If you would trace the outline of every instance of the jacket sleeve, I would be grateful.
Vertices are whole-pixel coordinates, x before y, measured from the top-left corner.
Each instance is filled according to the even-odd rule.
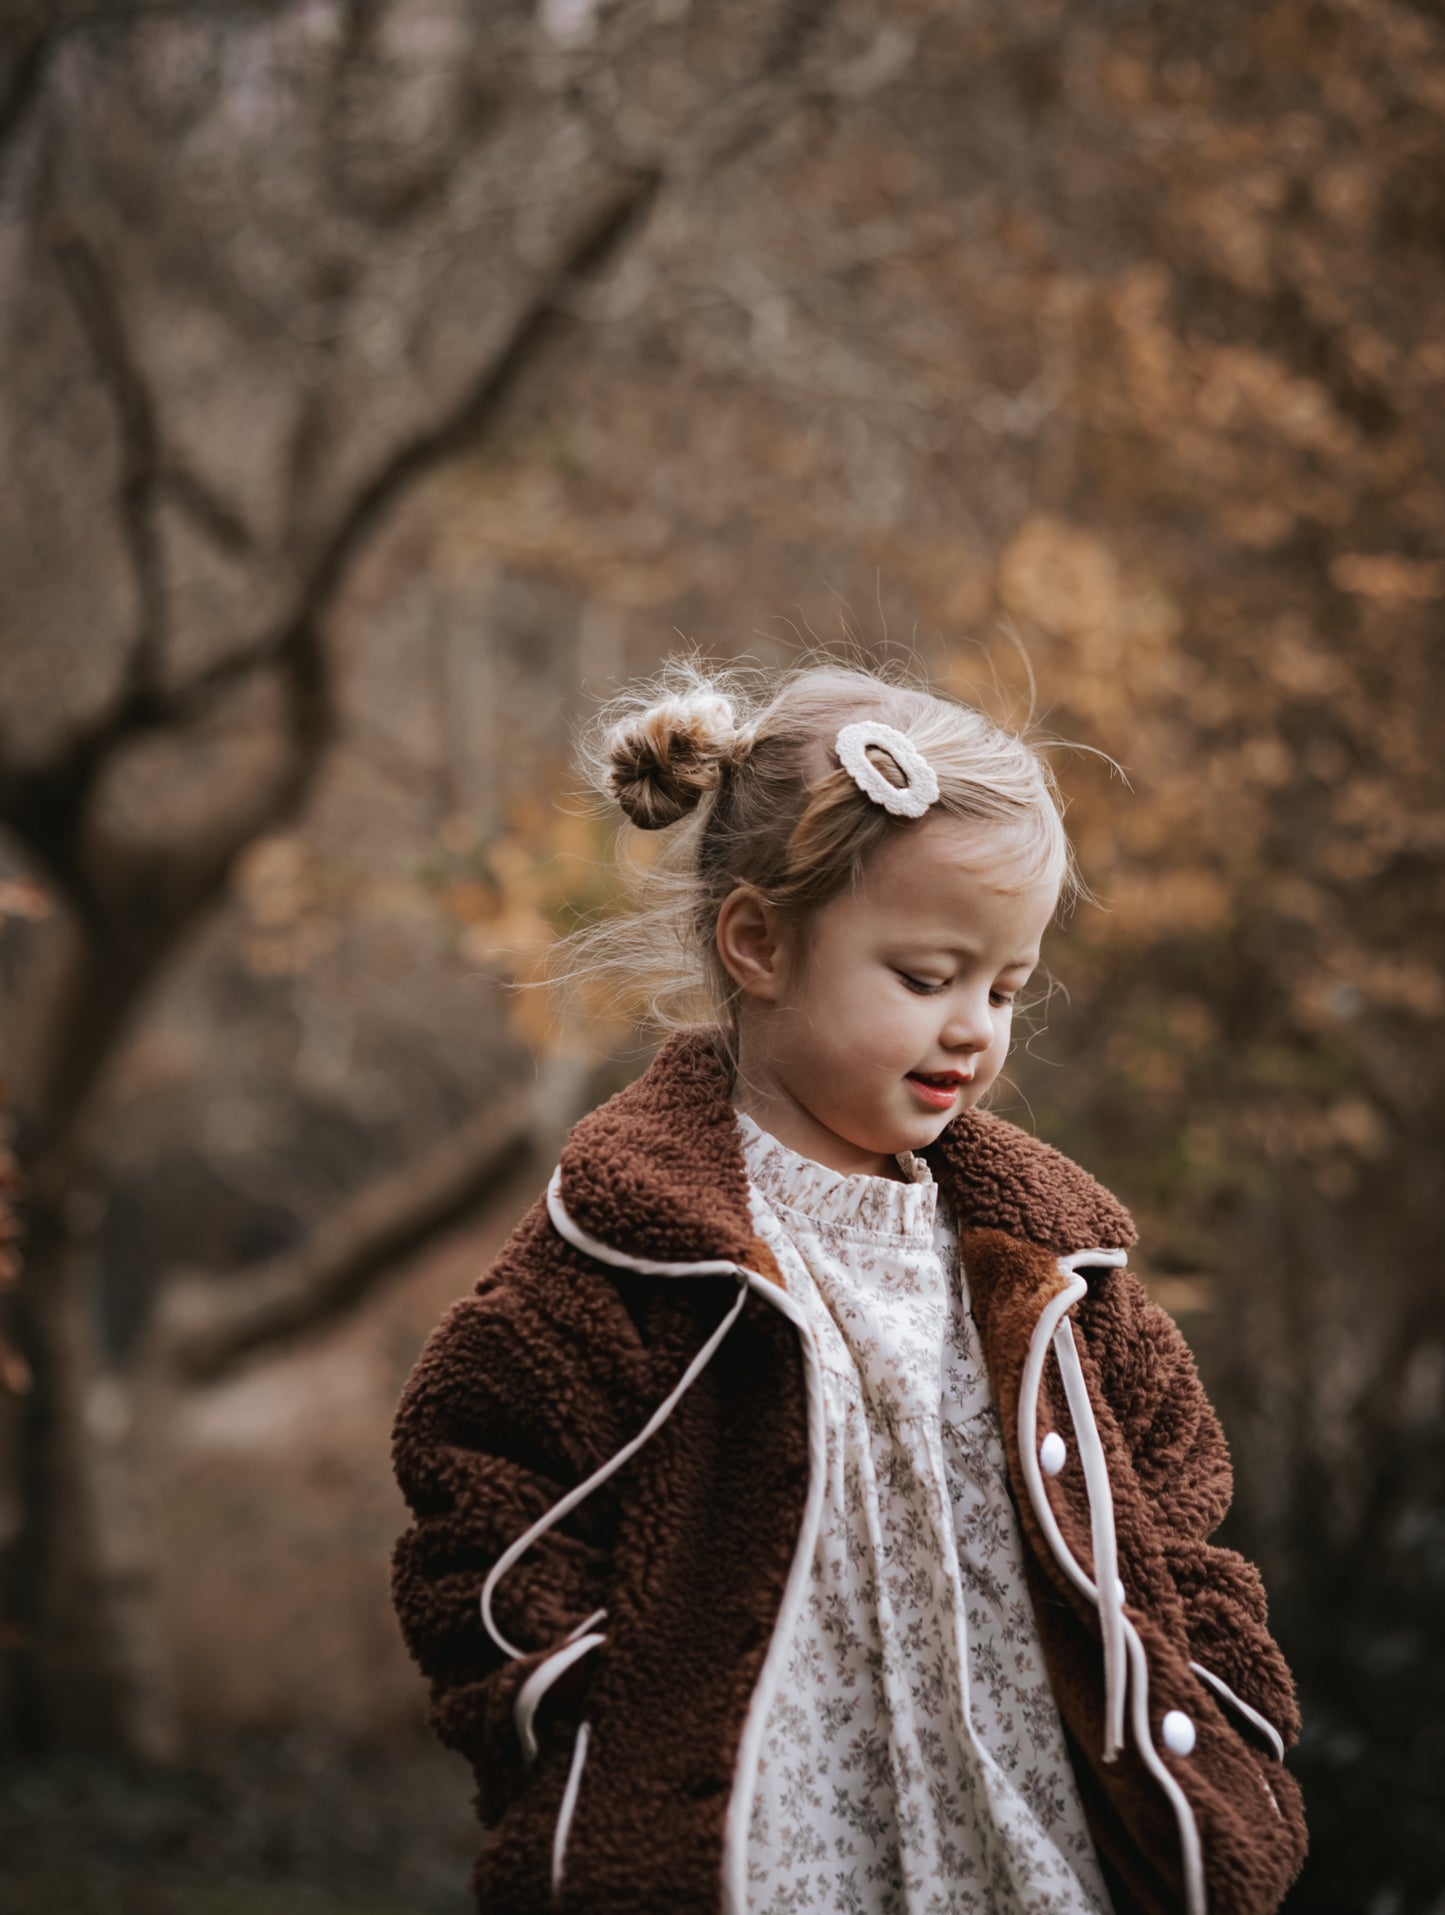
[[[1110,1313],[1115,1318],[1103,1335],[1108,1393],[1138,1477],[1157,1517],[1165,1557],[1185,1609],[1191,1659],[1272,1724],[1286,1750],[1298,1740],[1300,1723],[1294,1680],[1281,1650],[1268,1628],[1266,1593],[1258,1567],[1238,1551],[1210,1542],[1233,1500],[1233,1471],[1226,1436],[1202,1383],[1191,1348],[1170,1314],[1151,1299],[1130,1272],[1118,1271],[1108,1283]]]
[[[521,1654],[510,1657],[484,1627],[479,1600],[488,1572],[514,1541],[621,1446],[631,1432],[633,1383],[644,1358],[634,1324],[605,1274],[568,1246],[544,1240],[551,1227],[539,1203],[520,1226],[493,1270],[435,1328],[402,1393],[393,1428],[393,1469],[414,1519],[392,1552],[392,1596],[406,1644],[430,1683],[432,1727],[444,1743],[466,1755],[476,1775],[480,1819],[492,1823],[512,1799],[525,1771],[524,1728],[538,1734],[555,1715],[577,1714],[591,1655],[569,1661],[563,1680],[525,1684],[568,1641],[600,1627],[616,1525],[615,1483],[608,1481],[538,1538],[494,1586],[491,1615],[501,1636]],[[548,1690],[533,1717],[539,1684]]]

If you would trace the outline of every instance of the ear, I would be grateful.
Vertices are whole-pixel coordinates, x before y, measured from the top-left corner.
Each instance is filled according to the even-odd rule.
[[[788,961],[787,943],[776,909],[749,886],[740,885],[727,897],[719,911],[715,934],[718,952],[725,969],[747,995],[761,1002],[776,1002],[785,987]]]

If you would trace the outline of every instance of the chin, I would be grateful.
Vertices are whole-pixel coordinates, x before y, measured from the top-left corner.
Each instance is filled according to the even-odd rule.
[[[946,1127],[947,1119],[942,1122],[925,1120],[909,1127],[907,1135],[901,1137],[900,1142],[892,1148],[892,1155],[898,1150],[906,1149],[917,1153],[933,1143]]]
[[[931,1134],[920,1132],[919,1127],[889,1126],[880,1134],[880,1141],[863,1146],[881,1157],[892,1157],[903,1151],[916,1152],[934,1140]]]
[[[962,1103],[950,1111],[940,1111],[936,1117],[920,1112],[911,1125],[911,1138],[905,1147],[911,1151],[925,1151],[931,1143],[937,1143],[955,1116],[963,1116],[968,1107]]]

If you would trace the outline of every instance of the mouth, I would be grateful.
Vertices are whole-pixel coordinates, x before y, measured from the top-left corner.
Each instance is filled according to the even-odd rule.
[[[973,1073],[949,1071],[941,1073],[907,1073],[907,1079],[921,1096],[935,1108],[945,1108],[954,1101],[960,1086],[971,1081]]]

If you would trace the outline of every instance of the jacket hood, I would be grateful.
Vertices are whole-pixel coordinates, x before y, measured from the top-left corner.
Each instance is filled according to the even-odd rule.
[[[591,1235],[640,1257],[668,1261],[731,1259],[745,1263],[757,1253],[748,1204],[749,1185],[726,1059],[711,1032],[678,1033],[666,1041],[645,1073],[574,1125],[560,1158],[561,1193],[569,1214]],[[1138,1237],[1130,1214],[1106,1188],[1063,1153],[995,1114],[973,1109],[960,1114],[921,1155],[927,1161],[961,1228],[996,1230],[1059,1256],[1103,1246],[1127,1249]]]

